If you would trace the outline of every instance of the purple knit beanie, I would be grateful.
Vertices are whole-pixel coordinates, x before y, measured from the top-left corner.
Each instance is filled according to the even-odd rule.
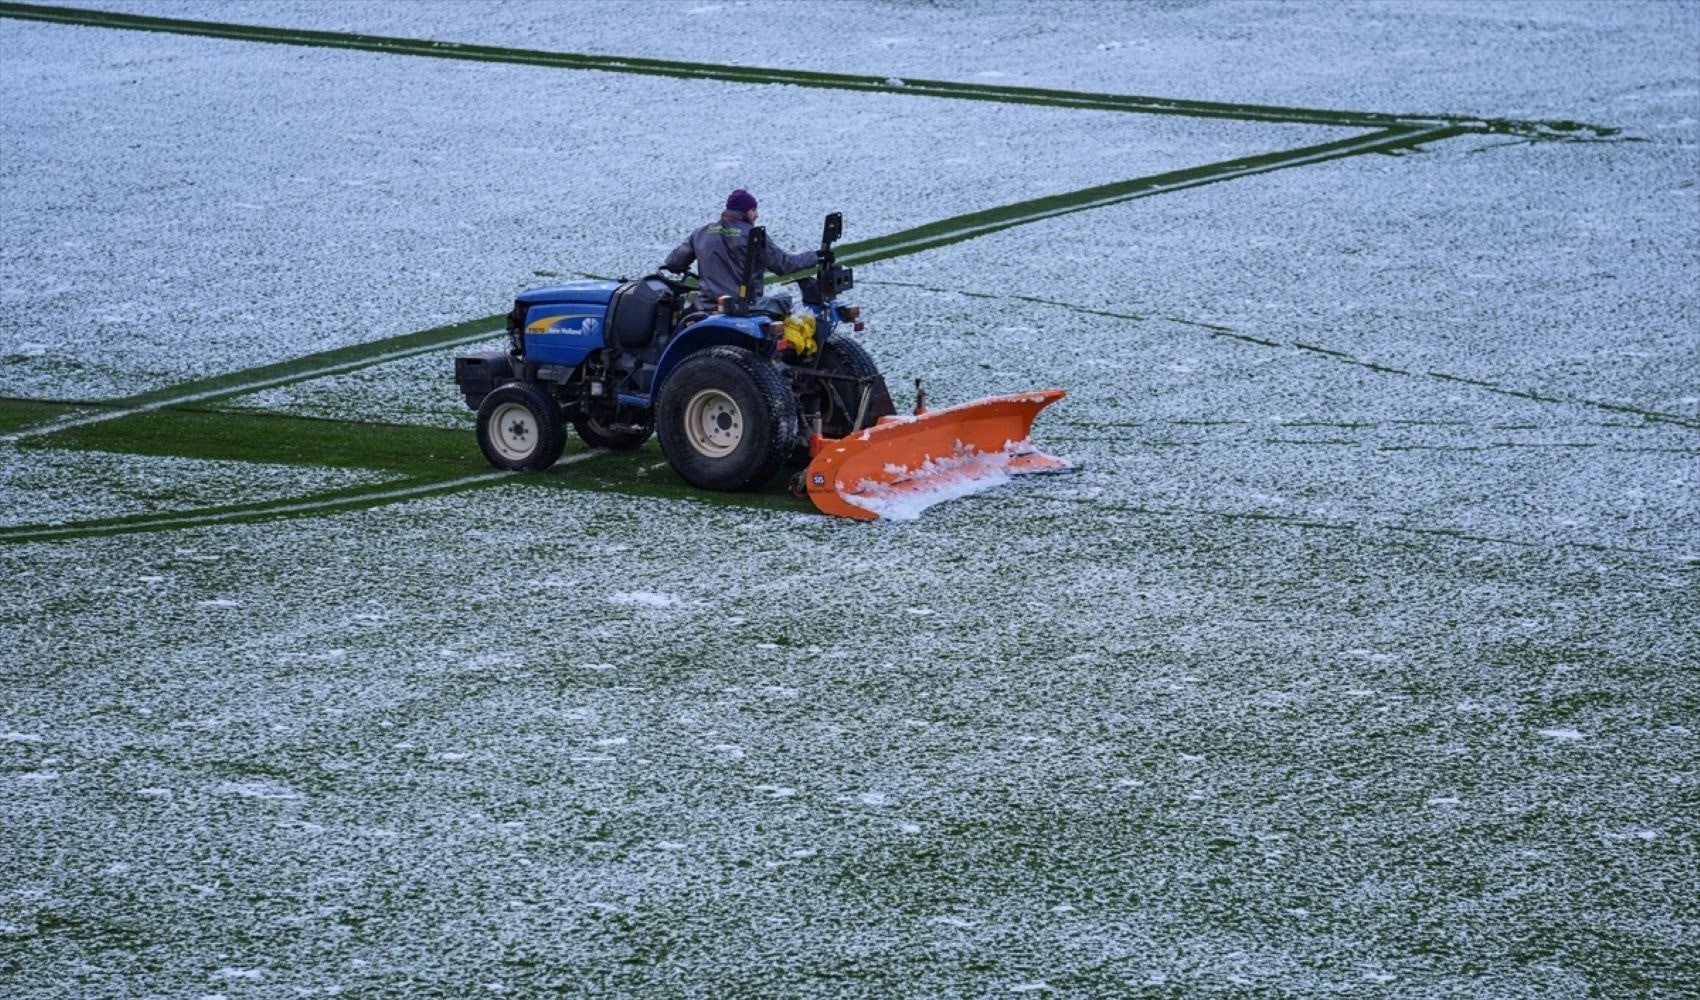
[[[733,190],[726,202],[726,210],[742,214],[755,209],[758,207],[757,199],[743,188]]]

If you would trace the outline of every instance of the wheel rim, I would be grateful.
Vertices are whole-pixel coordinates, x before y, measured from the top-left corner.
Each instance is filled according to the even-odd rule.
[[[529,459],[536,451],[541,441],[537,420],[528,408],[518,403],[504,403],[496,408],[491,416],[489,440],[494,450],[505,460],[517,462]]]
[[[725,457],[735,451],[741,442],[743,434],[743,416],[735,400],[720,390],[709,389],[698,392],[686,405],[684,422],[686,436],[693,448],[703,455],[714,458]]]

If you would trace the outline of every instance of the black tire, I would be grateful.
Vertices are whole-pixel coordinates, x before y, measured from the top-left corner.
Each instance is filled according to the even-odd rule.
[[[715,347],[698,352],[680,363],[667,378],[656,407],[656,428],[664,455],[678,474],[697,488],[724,491],[753,490],[765,485],[783,465],[798,436],[798,406],[785,379],[769,361],[739,347]]]
[[[822,347],[819,369],[831,373],[861,379],[874,379],[860,426],[854,426],[861,403],[861,390],[854,384],[829,380],[824,383],[828,406],[823,407],[823,435],[827,437],[843,437],[855,430],[872,425],[881,417],[895,414],[895,407],[877,365],[865,349],[853,339],[843,336],[835,336]]]
[[[497,387],[485,397],[478,410],[476,421],[478,443],[485,457],[496,468],[511,471],[536,471],[548,468],[560,458],[565,446],[565,429],[561,410],[555,399],[534,383],[514,382]]]
[[[875,379],[860,427],[872,426],[880,417],[895,414],[895,408],[886,385],[873,359],[859,343],[846,336],[835,336],[822,347],[818,365],[800,365],[798,370],[805,371],[814,366],[825,372],[861,379]],[[806,379],[799,383],[799,390],[808,397],[806,411],[818,410],[822,416],[822,435],[827,438],[845,437],[857,428],[854,423],[862,400],[857,384],[828,379]],[[789,460],[791,466],[799,468],[807,465],[811,459],[807,440],[799,440]]]
[[[629,421],[627,425],[639,428],[635,430],[615,430],[605,425],[595,417],[575,413],[570,420],[574,430],[589,448],[617,451],[627,451],[636,449],[645,443],[653,434],[653,424],[647,413],[636,420]]]

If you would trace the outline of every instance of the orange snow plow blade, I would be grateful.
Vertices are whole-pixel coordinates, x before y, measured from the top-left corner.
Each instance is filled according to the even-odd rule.
[[[1010,476],[1074,470],[1072,463],[1040,452],[1030,440],[1031,425],[1040,410],[1066,395],[1060,388],[994,397],[911,416],[883,417],[877,425],[839,439],[816,439],[816,454],[804,474],[807,495],[817,508],[828,514],[864,520],[912,518],[929,505],[1006,482]]]

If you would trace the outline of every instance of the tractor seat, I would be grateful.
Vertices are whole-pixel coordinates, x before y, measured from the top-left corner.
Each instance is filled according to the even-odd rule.
[[[758,299],[754,306],[754,312],[767,315],[772,318],[782,320],[791,314],[793,307],[793,300],[791,294],[778,294],[774,295],[765,295]]]
[[[624,283],[614,292],[608,312],[606,343],[607,347],[635,351],[641,350],[668,335],[675,295],[662,278],[652,277]]]

